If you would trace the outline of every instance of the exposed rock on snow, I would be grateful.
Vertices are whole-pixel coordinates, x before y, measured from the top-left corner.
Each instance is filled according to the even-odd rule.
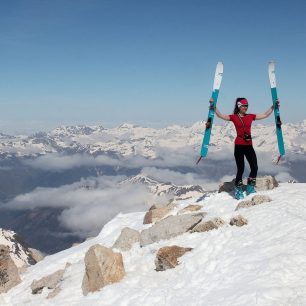
[[[186,248],[178,246],[174,245],[176,246],[171,246],[163,247],[159,249],[155,260],[156,270],[157,271],[164,271],[168,269],[172,269],[178,265],[178,258],[182,256],[187,252],[191,251],[193,249],[191,248]]]
[[[167,207],[171,209],[172,209],[176,207],[176,203],[174,199],[172,197],[172,199],[167,202],[168,203],[162,202],[156,203],[152,205],[149,209],[149,211],[154,209],[159,208]]]
[[[268,202],[271,202],[272,200],[269,196],[263,195],[256,195],[252,197],[252,200],[255,204],[256,205]]]
[[[279,186],[278,182],[277,181],[274,176],[265,176],[261,177],[258,177],[256,181],[256,190],[259,191],[269,190],[274,189],[274,188]]]
[[[62,291],[61,287],[57,286],[59,287],[57,287],[52,291],[48,294],[47,299],[49,299],[53,298],[60,293],[61,289]]]
[[[197,205],[191,204],[193,205],[188,205],[188,206],[180,210],[179,210],[177,214],[179,214],[177,215],[187,213],[189,212],[193,212],[201,210],[202,206],[201,205]]]
[[[123,260],[121,253],[115,253],[109,248],[97,244],[92,246],[87,252],[84,259],[85,263],[85,274],[83,280],[82,286],[83,294],[86,295],[90,292],[94,292],[109,284],[113,283],[118,282],[125,276],[125,271],[124,267]]]
[[[191,233],[198,232],[204,232],[209,231],[215,229],[217,229],[225,224],[224,220],[223,220],[220,218],[214,218],[212,219],[207,221],[203,221],[203,220],[194,227],[191,231]]]
[[[32,294],[38,294],[42,293],[42,292],[45,287],[49,289],[54,289],[54,290],[50,292],[47,298],[51,298],[58,294],[60,290],[60,283],[63,279],[64,274],[67,268],[70,264],[66,264],[66,267],[55,272],[38,280],[34,280],[31,285]]]
[[[261,191],[270,190],[276,187],[278,187],[278,183],[275,178],[274,176],[265,176],[261,177],[257,177],[256,182],[256,189],[257,191]],[[230,193],[234,191],[235,183],[235,179],[234,179],[230,182],[226,182],[222,183],[219,187],[219,193],[222,192],[226,192]],[[244,183],[244,185],[248,184],[247,183],[245,178]],[[245,190],[245,186],[244,187]]]
[[[241,215],[240,215],[233,217],[230,221],[230,225],[235,226],[242,227],[240,226],[246,225],[248,224],[248,220],[244,217]]]
[[[119,237],[118,237],[113,246],[113,247],[122,251],[126,251],[130,250],[134,243],[139,243],[140,241],[140,233],[136,230],[126,227],[124,229],[123,228]]]
[[[269,196],[263,195],[254,195],[251,200],[245,200],[240,202],[237,206],[235,210],[237,211],[238,210],[242,208],[246,208],[250,207],[264,203],[271,202],[272,200]]]
[[[42,259],[43,261],[44,256],[39,250],[32,248],[27,249],[29,250],[31,256],[34,260],[36,263],[41,261]]]
[[[160,207],[162,208],[151,209],[146,213],[144,217],[143,224],[148,224],[155,223],[155,222],[160,220],[164,217],[172,210],[171,207]]]
[[[251,200],[244,200],[240,202],[237,206],[235,210],[236,211],[242,208],[247,208],[255,205],[255,203]]]
[[[16,265],[19,269],[24,267],[27,266],[35,264],[38,261],[34,258],[38,253],[33,254],[31,250],[26,243],[24,243],[22,239],[13,231],[7,230],[0,228],[0,244],[8,246],[10,251],[10,255],[12,259]]]
[[[4,245],[0,245],[0,293],[2,293],[6,292],[21,282],[18,269],[16,265],[10,256],[10,250],[8,246]]]
[[[199,213],[197,214],[189,214],[177,216],[171,216],[167,217],[156,223],[149,228],[142,231],[140,237],[140,245],[143,246],[159,241],[163,239],[169,239],[171,238],[187,232],[190,230],[204,218],[204,214]]]

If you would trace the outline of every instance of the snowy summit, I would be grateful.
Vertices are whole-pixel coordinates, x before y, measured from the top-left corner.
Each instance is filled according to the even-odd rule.
[[[196,197],[169,203],[159,208],[152,207],[149,211],[118,215],[105,225],[98,236],[79,245],[45,258],[21,275],[22,282],[7,293],[0,296],[0,305],[149,305],[212,305],[306,305],[306,255],[305,233],[306,221],[306,184],[281,183],[278,187],[258,192],[255,197],[249,196],[243,201],[239,202],[226,192],[208,194],[203,198]],[[103,261],[98,267],[105,267],[107,272],[102,277],[115,271],[116,282],[107,282],[98,289],[91,290],[89,285],[92,280],[89,274],[91,268],[84,263],[92,260],[92,266],[97,258]],[[107,270],[107,265],[111,260],[106,254],[113,254],[117,266]],[[54,282],[50,286],[46,277],[51,275]]]

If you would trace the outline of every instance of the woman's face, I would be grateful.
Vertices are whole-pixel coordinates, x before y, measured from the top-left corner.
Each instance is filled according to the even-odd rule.
[[[239,112],[242,114],[246,114],[247,110],[248,110],[248,106],[246,104],[245,106],[243,105],[239,107]]]

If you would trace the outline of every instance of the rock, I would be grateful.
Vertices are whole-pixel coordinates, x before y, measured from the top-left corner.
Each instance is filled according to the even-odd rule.
[[[271,202],[272,200],[269,196],[263,195],[256,195],[252,197],[252,202],[253,200],[254,205],[263,204],[261,203]]]
[[[219,187],[218,193],[219,191],[219,193],[224,192],[230,193],[234,191],[235,183],[235,179],[234,179],[230,182],[223,182]]]
[[[168,239],[179,235],[189,231],[191,229],[198,223],[203,219],[204,215],[200,213],[196,214],[189,214],[177,216],[169,216],[156,223],[149,228],[141,231],[140,238],[140,243],[141,247],[152,243],[157,242],[163,239]]]
[[[143,224],[147,224],[154,223],[159,220],[166,216],[171,210],[171,208],[169,207],[160,207],[162,208],[157,208],[149,210],[145,215],[144,217]]]
[[[126,227],[124,228],[123,228],[120,235],[115,242],[113,246],[113,248],[119,249],[122,251],[129,251],[134,243],[139,243],[140,241],[140,233],[136,230]]]
[[[173,199],[169,200],[166,204],[165,202],[157,203],[153,204],[149,209],[149,211],[155,209],[159,208],[168,207],[172,209],[172,208],[176,207],[175,201],[176,200]]]
[[[13,231],[0,228],[0,236],[1,244],[9,247],[10,255],[11,258],[15,264],[20,270],[20,271],[24,270],[27,266],[36,264],[36,262],[34,258],[32,258],[31,253],[29,247],[25,241],[16,233]]]
[[[193,249],[191,248],[187,248],[181,247],[174,245],[176,246],[171,246],[163,247],[159,249],[155,260],[156,270],[157,271],[164,271],[168,269],[172,269],[178,265],[178,258],[185,254],[185,253],[190,251]]]
[[[4,293],[8,291],[12,288],[14,287],[21,282],[17,266],[16,265],[10,256],[10,250],[8,246],[4,245],[0,245],[0,293]]]
[[[245,208],[257,205],[268,202],[272,201],[273,200],[269,197],[265,195],[254,195],[251,200],[247,200],[240,202],[237,206],[235,210],[237,211],[238,209]]]
[[[183,214],[187,212],[194,212],[200,210],[201,210],[202,206],[200,205],[190,205],[184,208],[177,212],[179,213],[176,214],[180,215],[178,214]]]
[[[48,294],[47,299],[49,299],[53,298],[57,295],[58,295],[61,290],[61,288],[60,287],[56,287],[55,289]]]
[[[274,189],[274,188],[279,186],[279,185],[274,176],[265,176],[263,177],[258,177],[256,181],[256,190],[259,191],[269,190]]]
[[[274,176],[264,176],[262,177],[257,177],[256,182],[256,190],[259,191],[269,190],[273,189],[279,185]],[[225,192],[230,193],[234,191],[235,183],[235,179],[234,179],[230,182],[225,182],[219,186],[219,193],[221,192]],[[247,184],[246,178],[244,181],[244,185],[245,185]],[[244,190],[245,190],[245,186],[244,186]]]
[[[36,263],[42,260],[43,260],[44,256],[43,255],[39,250],[31,248],[29,248],[30,255],[36,262]]]
[[[204,232],[219,228],[220,227],[224,225],[226,223],[220,218],[213,218],[213,219],[206,221],[202,221],[195,226],[190,232],[192,233],[197,232]]]
[[[63,279],[63,278],[67,265],[66,266],[66,267],[57,271],[38,280],[34,280],[31,285],[32,294],[39,294],[42,292],[43,288],[47,287],[49,289],[55,289]]]
[[[240,215],[233,217],[230,221],[230,225],[235,226],[233,225],[240,227],[244,225],[247,225],[248,224],[248,220],[241,215]]]
[[[112,283],[119,282],[125,275],[125,271],[124,267],[123,260],[121,253],[115,253],[109,248],[96,244],[91,247],[87,252],[84,259],[85,265],[85,274],[83,278],[82,288],[84,296],[90,292],[94,292],[102,288],[107,285]]]
[[[253,201],[251,200],[243,200],[245,201],[241,201],[237,206],[235,210],[236,212],[239,209],[243,208],[247,208],[255,205]]]

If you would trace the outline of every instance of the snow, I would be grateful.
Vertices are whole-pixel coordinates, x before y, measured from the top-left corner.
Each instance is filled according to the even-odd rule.
[[[6,230],[0,228],[0,245],[4,245],[9,247],[11,251],[10,255],[12,259],[18,268],[22,268],[24,266],[29,264],[29,259],[27,254],[26,253],[27,250],[16,240],[16,234],[14,231]]]
[[[30,267],[22,276],[23,282],[4,295],[0,296],[0,305],[109,305],[173,305],[178,306],[185,305],[306,305],[306,245],[305,241],[306,217],[306,184],[296,184],[282,183],[277,189],[258,193],[272,197],[272,202],[235,211],[238,202],[226,193],[213,193],[197,203],[203,205],[202,210],[208,213],[207,219],[217,216],[222,218],[228,223],[231,217],[241,214],[249,220],[248,225],[241,227],[227,225],[219,229],[203,233],[186,234],[141,248],[136,243],[131,250],[123,253],[126,275],[121,282],[107,286],[97,292],[83,296],[81,286],[84,273],[84,255],[90,246],[98,243],[110,247],[118,237],[122,228],[128,226],[139,231],[150,226],[142,224],[145,212],[118,215],[105,225],[98,236],[79,245],[48,257],[34,266]],[[62,291],[53,299],[47,301],[48,288],[40,295],[32,295],[30,288],[31,282],[64,267],[67,261],[72,264],[67,270],[61,285]],[[156,272],[154,262],[157,250],[161,247],[173,244],[194,249],[180,258],[180,265],[173,269],[162,272]],[[195,203],[196,198],[179,202],[180,208]]]
[[[159,154],[159,150],[172,150],[177,151],[187,147],[192,147],[197,155],[199,152],[205,126],[205,122],[198,122],[190,126],[186,127],[175,125],[159,129],[138,126],[130,124],[124,124],[118,127],[107,129],[100,126],[61,126],[45,134],[39,133],[29,137],[25,136],[0,137],[0,154],[12,154],[18,156],[37,156],[51,152],[61,152],[76,153],[85,152],[90,154],[105,153],[112,152],[121,156],[140,155],[147,158],[156,158]],[[282,125],[286,150],[292,152],[302,154],[306,153],[305,139],[306,131],[306,121],[295,124],[286,123]],[[275,132],[275,125],[263,125],[255,123],[252,128],[252,135],[254,140],[254,144],[258,151],[271,152],[277,153],[277,140]],[[233,141],[236,136],[235,130],[231,122],[221,125],[214,125],[211,138],[211,145],[209,151],[212,152],[223,149],[227,146],[232,146]]]

